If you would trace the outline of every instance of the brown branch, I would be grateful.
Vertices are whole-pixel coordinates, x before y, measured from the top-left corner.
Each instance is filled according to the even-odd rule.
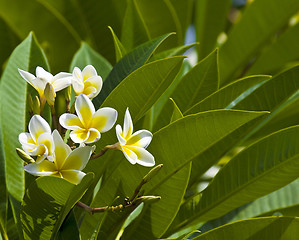
[[[95,159],[102,156],[106,153],[108,149],[117,149],[119,148],[119,144],[118,142],[112,145],[108,145],[103,148],[99,153],[92,156],[91,159]]]

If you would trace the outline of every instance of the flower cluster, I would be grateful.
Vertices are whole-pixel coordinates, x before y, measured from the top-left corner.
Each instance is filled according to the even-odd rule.
[[[81,71],[79,68],[75,67],[72,74],[68,73],[59,73],[54,76],[40,67],[36,67],[36,76],[28,72],[19,69],[20,75],[38,92],[41,105],[40,110],[41,113],[46,102],[53,107],[55,102],[56,92],[68,87],[71,85],[76,97],[74,109],[74,113],[65,113],[60,116],[59,122],[62,127],[70,131],[69,136],[73,143],[74,150],[66,143],[68,140],[68,135],[64,136],[64,141],[61,136],[63,132],[56,129],[52,132],[50,126],[46,120],[39,115],[35,115],[29,120],[28,131],[20,134],[19,139],[23,149],[27,155],[34,157],[34,162],[28,164],[24,166],[24,170],[33,175],[38,176],[43,176],[47,175],[56,176],[67,180],[74,184],[78,184],[85,175],[82,171],[88,162],[93,152],[93,147],[87,145],[97,141],[101,139],[101,134],[110,130],[116,124],[118,112],[112,108],[106,107],[96,110],[91,100],[99,94],[102,87],[102,79],[97,73],[93,66],[88,65]],[[128,161],[132,164],[138,164],[149,167],[155,165],[154,157],[146,149],[152,139],[152,133],[146,130],[139,130],[133,134],[133,123],[128,108],[125,113],[123,129],[120,125],[116,125],[116,134],[118,142],[112,145],[107,145],[106,148],[110,148],[121,150]]]

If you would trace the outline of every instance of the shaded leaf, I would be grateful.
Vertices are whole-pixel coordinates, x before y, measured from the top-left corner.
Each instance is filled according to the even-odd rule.
[[[221,78],[221,84],[222,86],[230,82],[239,75],[251,59],[283,26],[287,24],[291,16],[297,12],[299,8],[299,2],[296,0],[283,1],[277,0],[263,0],[261,1],[255,1],[247,7],[242,17],[231,30],[228,36],[228,39],[220,49],[219,56],[219,66]]]
[[[25,239],[54,239],[63,221],[71,209],[75,204],[83,195],[92,181],[93,174],[87,174],[82,180],[79,185],[74,185],[63,179],[50,176],[41,177],[31,184],[27,190],[22,203],[21,218],[24,236]]]
[[[116,58],[116,62],[118,62],[122,57],[126,55],[127,52],[125,48],[118,38],[116,34],[115,34],[113,30],[109,25],[108,27],[111,32],[113,38],[115,51]]]
[[[240,221],[222,226],[224,227],[217,228],[198,237],[193,238],[197,240],[201,240],[224,239],[222,240],[231,239],[253,239],[270,239],[291,240],[295,240],[299,233],[299,218],[285,217],[269,217],[265,218],[261,218],[251,219]]]

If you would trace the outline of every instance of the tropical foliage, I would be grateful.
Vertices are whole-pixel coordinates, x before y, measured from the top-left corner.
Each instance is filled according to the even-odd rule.
[[[0,0],[0,65],[0,239],[199,239],[297,239],[299,235],[299,136],[299,65],[299,0],[260,0],[242,1],[220,0],[112,0],[58,1],[44,0],[22,1]]]

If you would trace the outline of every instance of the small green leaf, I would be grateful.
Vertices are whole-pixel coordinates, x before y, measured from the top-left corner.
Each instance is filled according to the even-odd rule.
[[[50,176],[41,177],[34,181],[27,190],[22,203],[21,214],[22,227],[25,239],[55,239],[59,229],[68,213],[78,200],[80,200],[90,184],[93,178],[93,174],[89,173],[82,180],[80,184],[74,185],[63,179]]]
[[[115,51],[116,58],[116,62],[118,62],[122,57],[126,55],[127,52],[125,48],[118,38],[116,34],[115,34],[113,30],[109,25],[108,27],[111,32],[113,38]]]
[[[121,81],[138,68],[145,64],[153,53],[162,42],[171,35],[171,34],[166,34],[151,41],[145,43],[141,45],[129,53],[118,62],[113,68],[103,85],[103,88],[101,92],[93,101],[97,109],[100,106],[106,98],[111,92]]]
[[[98,74],[105,80],[112,68],[111,64],[103,57],[89,46],[87,43],[83,42],[82,41],[80,49],[78,50],[74,56],[70,67],[70,71],[72,72],[75,66],[83,70],[84,67],[90,64],[94,66],[97,71]]]
[[[249,219],[225,225],[203,234],[198,237],[192,239],[197,240],[209,240],[220,239],[224,240],[239,239],[270,239],[291,240],[295,240],[299,234],[299,218],[289,217],[268,217],[262,218]]]
[[[171,118],[170,123],[177,120],[182,118],[183,116],[183,115],[181,111],[178,107],[174,100],[171,97],[170,99],[173,105],[173,113]]]

